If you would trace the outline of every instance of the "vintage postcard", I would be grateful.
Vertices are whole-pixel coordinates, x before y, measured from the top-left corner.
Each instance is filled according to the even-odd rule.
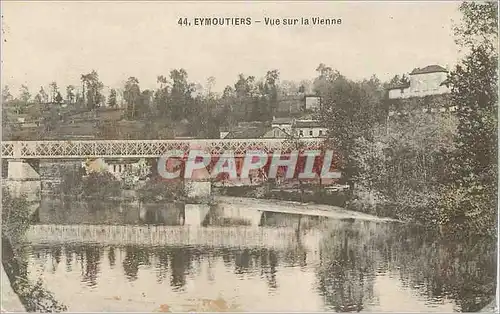
[[[2,284],[1,303],[3,312],[498,312],[498,7],[497,2],[337,1],[13,1],[1,1],[2,22],[1,45]]]

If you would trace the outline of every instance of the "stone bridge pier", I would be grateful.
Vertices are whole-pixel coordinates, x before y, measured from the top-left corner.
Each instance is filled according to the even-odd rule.
[[[211,212],[220,218],[229,218],[243,220],[253,226],[260,226],[264,211],[256,208],[240,207],[234,204],[214,204],[212,195],[211,194],[211,181],[190,181],[185,183],[185,188],[188,199],[196,200],[196,202],[185,204],[184,225],[197,226],[201,226],[207,217],[207,215]]]
[[[41,179],[37,168],[37,162],[18,159],[8,161],[7,179],[4,181],[5,185],[13,196],[20,196],[21,194],[25,194],[29,201],[34,201],[39,200],[39,198],[41,187]]]
[[[194,180],[186,180],[184,185],[185,193],[188,199],[188,203],[185,204],[184,213],[184,225],[193,226],[201,226],[210,210],[210,204],[212,200],[211,187],[211,181],[210,183],[208,172],[203,173],[195,175]]]

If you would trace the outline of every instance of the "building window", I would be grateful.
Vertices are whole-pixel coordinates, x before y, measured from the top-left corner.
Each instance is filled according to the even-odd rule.
[[[319,134],[318,132],[319,136],[321,136],[323,135],[323,130],[319,130]]]
[[[303,136],[304,134],[303,135],[303,130],[300,130],[299,132],[299,136]]]
[[[313,130],[310,130],[309,133],[310,136],[313,136]]]
[[[113,172],[117,173],[116,172],[116,165],[117,164],[113,165]]]

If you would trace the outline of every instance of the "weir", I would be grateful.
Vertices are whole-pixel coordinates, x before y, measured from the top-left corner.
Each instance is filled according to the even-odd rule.
[[[206,227],[202,228],[191,226],[144,226],[122,225],[52,225],[32,225],[26,235],[26,239],[33,244],[42,243],[96,243],[106,245],[125,245],[129,244],[158,246],[163,245],[198,245],[214,247],[265,247],[279,249],[285,249],[297,245],[296,229],[290,228],[252,227]],[[322,233],[317,230],[311,230],[303,237],[307,242],[307,247],[316,250],[322,237]]]

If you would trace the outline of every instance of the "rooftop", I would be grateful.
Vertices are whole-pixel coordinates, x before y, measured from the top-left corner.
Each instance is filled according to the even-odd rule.
[[[299,128],[314,128],[321,127],[321,125],[319,121],[313,120],[297,120],[296,123],[296,127]]]
[[[270,128],[268,127],[264,127],[260,128],[250,128],[232,131],[228,133],[228,135],[224,138],[229,139],[245,139],[260,138],[270,130]]]
[[[416,68],[409,74],[411,75],[422,74],[440,72],[448,72],[448,70],[443,67],[439,65],[430,65],[423,68]]]
[[[292,124],[293,120],[293,118],[288,117],[285,117],[281,118],[274,118],[272,122],[272,124]]]

